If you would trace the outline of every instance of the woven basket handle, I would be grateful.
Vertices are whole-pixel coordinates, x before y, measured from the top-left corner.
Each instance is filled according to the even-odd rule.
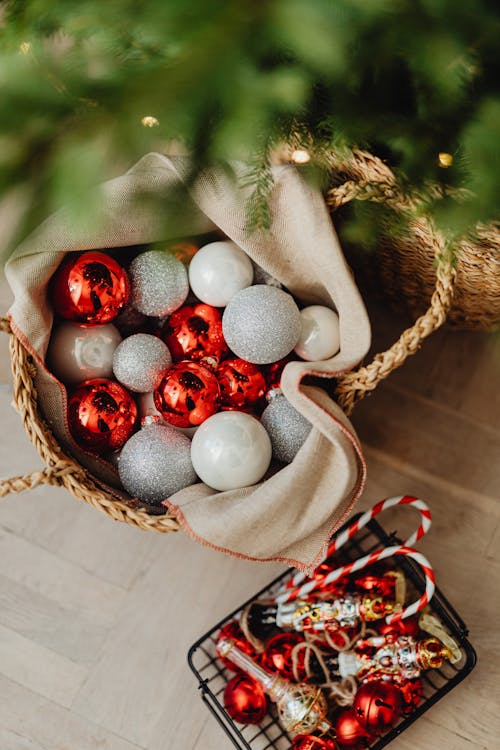
[[[430,220],[420,217],[419,221],[425,221],[429,240],[432,244],[437,262],[436,266],[436,285],[427,311],[402,333],[398,340],[387,350],[376,355],[371,363],[340,376],[337,381],[336,394],[338,402],[349,416],[358,401],[375,389],[377,385],[393,371],[402,365],[409,356],[416,353],[426,337],[439,328],[445,321],[453,299],[454,285],[456,272],[451,260],[444,253],[444,239],[437,231]],[[406,195],[398,188],[395,176],[387,166],[375,156],[357,150],[352,161],[344,166],[348,176],[352,177],[337,187],[331,189],[327,194],[326,202],[334,210],[352,200],[369,200],[375,202],[382,202],[398,211],[412,210],[416,204],[412,198]]]
[[[34,471],[28,474],[18,476],[10,478],[0,479],[0,498],[10,494],[19,493],[25,490],[34,488],[40,485],[47,484],[57,486],[64,486],[63,478],[74,472],[74,464],[62,459],[53,461],[43,469]],[[9,318],[0,318],[0,331],[12,334]],[[28,377],[32,378],[32,373],[29,373]]]

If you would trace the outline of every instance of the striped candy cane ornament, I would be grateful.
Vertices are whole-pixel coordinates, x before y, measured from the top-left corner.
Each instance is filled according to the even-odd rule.
[[[339,549],[373,518],[388,508],[398,505],[406,505],[416,508],[421,513],[421,522],[418,528],[403,544],[385,548],[371,553],[357,560],[331,571],[327,575],[307,580],[305,575],[299,572],[279,591],[275,598],[277,604],[295,599],[307,597],[314,590],[328,586],[342,577],[358,571],[387,557],[402,555],[414,559],[421,567],[424,573],[426,586],[425,591],[418,600],[401,611],[387,616],[386,623],[394,622],[413,615],[427,605],[434,593],[435,587],[435,579],[432,567],[425,556],[410,546],[425,535],[431,526],[431,513],[426,503],[418,498],[410,496],[397,496],[379,502],[354,522],[331,543],[325,559],[331,556]]]

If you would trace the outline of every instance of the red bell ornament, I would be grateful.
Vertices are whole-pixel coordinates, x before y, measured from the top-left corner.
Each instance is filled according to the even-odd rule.
[[[352,707],[341,712],[337,717],[334,723],[334,731],[337,743],[342,748],[350,748],[353,750],[361,750],[364,748],[369,748],[374,739],[358,721],[356,715],[354,708]]]
[[[219,361],[228,354],[229,350],[222,332],[222,317],[220,312],[214,307],[207,304],[198,304],[193,306],[185,305],[171,314],[163,327],[162,336],[172,355],[175,362],[187,359],[198,361],[207,356],[215,358]]]
[[[243,652],[253,657],[256,657],[255,649],[245,636],[239,624],[236,620],[232,620],[221,628],[217,637],[217,642],[222,639],[228,639],[234,642],[237,647]],[[227,657],[218,656],[226,667],[230,669],[234,672],[238,672],[241,670]]]
[[[184,361],[173,365],[164,371],[154,393],[155,406],[162,415],[165,421],[177,427],[190,427],[199,425],[219,410],[221,397],[220,389],[216,376],[209,367],[197,362]]]
[[[218,367],[216,373],[221,390],[222,398],[222,408],[241,410],[251,410],[259,405],[266,393],[266,382],[264,376],[258,366],[239,358],[223,361]]]
[[[98,452],[109,450],[115,450],[121,448],[133,433],[138,414],[136,404],[127,390],[120,384],[104,378],[97,378],[86,381],[77,387],[70,396],[68,404],[68,419],[70,432],[77,443],[82,447],[88,450]]]
[[[267,699],[261,684],[246,674],[241,673],[233,677],[226,686],[223,696],[224,707],[232,719],[242,724],[260,724],[263,720],[267,710]]]
[[[116,318],[128,302],[130,294],[129,280],[126,271],[110,255],[97,251],[90,251],[82,254],[70,253],[58,268],[50,283],[50,297],[55,310],[62,318],[89,324],[99,324],[108,323]]]
[[[336,744],[334,740],[328,738],[308,734],[310,735],[299,735],[294,738],[291,750],[336,750]]]
[[[387,681],[376,680],[362,685],[358,690],[354,699],[353,707],[358,722],[369,732],[376,735],[381,734],[394,726],[401,714],[401,697],[398,687]]]

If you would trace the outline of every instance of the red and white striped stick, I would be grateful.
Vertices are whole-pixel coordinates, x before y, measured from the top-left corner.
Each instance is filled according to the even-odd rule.
[[[415,550],[410,546],[427,533],[431,524],[431,513],[426,503],[418,498],[409,496],[398,496],[381,501],[366,512],[335,539],[329,547],[326,558],[330,556],[339,549],[373,518],[388,508],[397,505],[406,505],[414,507],[421,513],[421,523],[419,527],[402,545],[385,548],[369,554],[358,560],[331,571],[324,577],[307,580],[303,573],[297,573],[278,593],[275,598],[276,604],[299,598],[303,598],[316,589],[325,587],[343,576],[357,571],[387,557],[398,555],[403,555],[413,558],[423,569],[426,581],[426,590],[419,600],[398,613],[387,616],[386,622],[393,622],[407,617],[419,611],[430,601],[435,589],[435,580],[432,567],[426,557]]]

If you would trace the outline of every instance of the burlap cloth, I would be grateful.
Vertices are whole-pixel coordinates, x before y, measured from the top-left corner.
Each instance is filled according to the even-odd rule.
[[[72,226],[64,209],[51,216],[17,248],[6,267],[6,275],[16,297],[10,311],[13,330],[31,352],[37,364],[36,384],[42,409],[60,443],[112,491],[116,492],[116,472],[108,462],[79,450],[69,434],[66,419],[66,390],[43,366],[54,317],[46,295],[48,281],[67,252],[85,249],[130,246],[211,231],[215,225],[247,252],[250,257],[306,304],[320,303],[337,308],[340,319],[340,352],[330,360],[319,362],[290,362],[284,370],[282,388],[290,402],[313,423],[313,430],[293,462],[251,488],[216,493],[201,482],[183,490],[165,501],[184,529],[198,541],[238,556],[260,560],[281,560],[310,572],[321,558],[330,535],[349,512],[363,488],[366,467],[354,429],[340,408],[323,390],[300,384],[305,375],[333,376],[355,366],[367,352],[370,342],[370,329],[366,311],[344,257],[320,192],[303,181],[294,167],[275,168],[275,183],[270,202],[272,225],[270,231],[247,233],[245,206],[249,189],[241,188],[226,171],[208,171],[186,189],[185,203],[190,207],[188,226],[172,225],[170,238],[162,220],[162,210],[174,187],[187,182],[189,172],[187,159],[151,153],[142,158],[129,172],[100,186],[100,215],[88,226]],[[241,175],[244,165],[234,165],[235,175]]]

